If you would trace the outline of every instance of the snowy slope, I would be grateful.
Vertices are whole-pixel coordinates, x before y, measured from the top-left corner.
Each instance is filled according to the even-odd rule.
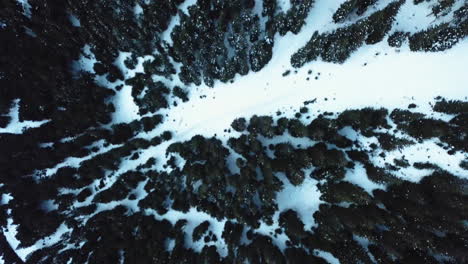
[[[228,257],[229,251],[223,233],[227,221],[239,222],[235,219],[218,218],[194,206],[186,212],[171,208],[174,201],[167,201],[167,211],[161,214],[157,210],[140,208],[137,203],[149,196],[148,180],[141,181],[128,193],[134,195],[135,199],[125,198],[106,203],[93,200],[117,184],[125,173],[138,170],[153,157],[158,161],[146,171],[171,173],[174,169],[167,165],[175,154],[169,155],[168,148],[175,143],[187,141],[198,135],[208,138],[217,137],[230,152],[226,160],[232,172],[239,171],[235,160],[241,156],[228,146],[228,139],[243,135],[230,129],[233,120],[242,117],[249,119],[253,116],[271,116],[276,124],[280,117],[293,118],[305,101],[313,101],[308,107],[307,119],[303,116],[301,120],[305,124],[327,111],[335,117],[346,110],[367,108],[407,109],[410,104],[417,105],[409,111],[421,113],[431,118],[448,122],[455,116],[433,111],[437,95],[449,100],[468,100],[468,39],[464,39],[447,51],[432,53],[411,51],[407,42],[400,48],[390,47],[387,42],[389,33],[382,42],[372,45],[363,44],[343,65],[327,62],[320,59],[307,63],[299,69],[292,68],[290,57],[307,43],[314,32],[328,32],[342,25],[333,24],[332,16],[343,1],[317,0],[307,17],[305,25],[297,35],[289,32],[284,36],[275,34],[272,59],[259,72],[250,72],[244,76],[236,75],[232,82],[216,81],[212,88],[205,84],[184,86],[190,99],[186,102],[174,97],[168,97],[169,107],[141,115],[130,85],[126,85],[124,81],[109,82],[104,75],[96,75],[94,81],[116,92],[111,101],[115,108],[111,123],[102,127],[111,128],[113,124],[127,123],[158,115],[164,116],[164,121],[151,131],[141,131],[134,136],[149,141],[169,130],[173,137],[158,144],[136,150],[118,160],[118,168],[112,171],[106,170],[103,179],[96,178],[88,186],[77,188],[59,188],[59,195],[77,195],[87,188],[92,193],[82,201],[73,200],[64,215],[78,221],[82,229],[97,215],[124,205],[129,215],[140,213],[159,221],[168,220],[173,226],[180,220],[188,220],[183,230],[185,246],[199,253],[207,246],[215,246],[220,257]],[[274,175],[282,182],[282,189],[276,193],[277,210],[272,217],[272,223],[260,222],[260,227],[243,229],[242,244],[248,244],[253,241],[246,236],[247,230],[270,237],[279,250],[284,253],[291,240],[286,233],[275,234],[277,229],[282,229],[279,216],[290,209],[296,212],[308,232],[318,225],[314,217],[321,204],[326,204],[319,189],[321,181],[308,177],[299,185],[292,184],[285,175],[278,173]],[[439,139],[431,139],[386,152],[385,158],[378,154],[384,150],[380,147],[368,156],[373,165],[384,169],[389,160],[406,159],[412,164],[429,160],[461,179],[468,179],[468,171],[459,165],[468,158],[468,153],[459,150],[449,155]],[[417,5],[407,0],[397,15],[391,33],[398,31],[415,32],[452,20],[454,10],[461,7],[464,1],[458,1],[451,12],[439,20],[427,15],[429,2]],[[6,227],[2,227],[8,242],[24,262],[30,253],[62,243],[71,248],[78,247],[69,242],[73,228],[64,223],[51,235],[23,248],[17,238],[17,226],[9,214]],[[53,178],[59,169],[67,167],[79,168],[86,162],[125,145],[98,140],[88,148],[97,150],[79,157],[69,157],[52,167],[36,171],[35,180],[39,182],[47,178]],[[362,163],[348,170],[344,180],[362,188],[372,197],[374,190],[386,190],[388,185],[370,180]],[[18,115],[20,104],[18,99],[10,110],[11,121],[0,133],[22,134],[25,130],[38,128],[50,121],[20,121]],[[144,71],[143,62],[155,60],[153,53],[137,59],[137,67],[129,70],[123,62],[133,54],[121,51],[114,63],[123,73],[125,81]],[[391,173],[399,179],[417,183],[433,173],[434,169],[417,170],[411,167]],[[263,140],[265,144],[289,143],[305,148],[312,147],[319,142],[300,137],[286,136]],[[348,126],[340,131],[341,135],[366,147],[379,142],[376,138],[365,136]],[[94,73],[93,64],[98,62],[88,47],[84,47],[81,59],[75,65],[75,71]],[[205,220],[217,241],[192,241],[191,234]],[[170,77],[153,76],[154,81],[161,81],[171,89],[184,85],[176,74]],[[172,46],[171,32],[181,21],[178,13],[171,20],[161,39]],[[333,263],[340,263],[339,259],[324,250],[315,249],[312,254]],[[74,215],[73,210],[85,208],[96,204],[95,211],[86,215]],[[405,138],[409,136],[396,130],[398,125],[390,121],[392,127],[383,131]],[[364,17],[386,6],[386,1],[377,1],[376,5],[365,12]],[[196,5],[196,1],[185,1],[178,9],[187,16],[189,6]],[[291,1],[280,1],[280,9],[285,11],[291,8]],[[170,253],[174,247],[174,238],[168,238],[165,247]],[[2,205],[7,205],[14,195],[2,195]],[[180,157],[176,168],[182,169],[188,161]],[[305,176],[313,173],[315,167],[304,168]],[[138,4],[135,13],[139,16],[144,12]],[[180,63],[172,61],[176,71],[180,72]],[[25,11],[29,12],[27,1],[22,1]],[[329,143],[329,149],[339,149]]]

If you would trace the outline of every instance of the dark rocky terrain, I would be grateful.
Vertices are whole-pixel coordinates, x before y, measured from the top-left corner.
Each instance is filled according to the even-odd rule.
[[[235,77],[261,71],[272,58],[276,38],[301,32],[315,0],[292,0],[289,10],[283,12],[276,0],[264,0],[260,9],[254,0],[213,1],[199,0],[185,12],[181,10],[182,0],[149,1],[131,0],[52,0],[21,2],[9,0],[0,2],[0,128],[7,128],[12,120],[10,111],[17,102],[19,122],[45,122],[39,126],[16,133],[0,132],[0,255],[5,263],[189,263],[328,263],[319,252],[329,252],[342,263],[468,263],[468,181],[465,176],[468,170],[468,104],[466,91],[458,100],[435,99],[431,115],[410,107],[406,109],[364,108],[321,114],[309,120],[313,104],[301,106],[294,118],[281,115],[240,117],[232,122],[230,139],[195,135],[188,141],[173,140],[178,131],[165,130],[166,116],[159,111],[190,100],[191,87],[205,85],[216,88],[215,82],[234,82]],[[392,1],[375,12],[376,0],[346,0],[332,16],[337,30],[313,33],[308,42],[291,57],[291,65],[297,69],[316,59],[342,64],[360,47],[387,41],[392,48],[407,45],[414,52],[444,52],[468,36],[468,3],[464,1],[434,1],[429,12],[435,17],[453,16],[452,20],[415,33],[392,31],[396,16],[407,0]],[[307,228],[299,212],[292,209],[279,211],[277,196],[286,186],[301,186],[306,180],[315,182],[322,202],[313,214],[314,226]],[[409,162],[405,157],[386,159],[386,153],[432,141],[449,156],[461,155],[465,158],[458,164],[446,164],[428,157],[425,162]],[[138,108],[139,118],[127,123],[117,123],[112,120],[117,107],[113,98],[125,85],[132,86],[131,94]],[[349,181],[346,175],[360,167],[364,169],[370,181],[382,187],[370,191]],[[132,53],[123,63],[129,69],[136,69],[140,57],[151,56],[155,59],[142,62],[144,71],[129,77],[116,63],[122,51]],[[194,209],[210,217],[193,226],[183,215],[189,215]],[[419,181],[396,176],[411,169],[428,173]],[[352,140],[341,131],[349,127],[362,138],[376,141]],[[19,245],[13,247],[7,234],[15,223]],[[168,150],[162,155],[148,157],[145,152],[166,145]],[[164,37],[175,15],[181,19],[170,32],[171,44]],[[263,224],[279,227],[267,235],[257,231]],[[80,63],[84,58],[96,61],[88,71]],[[21,260],[18,251],[34,246],[30,254]],[[124,164],[143,160],[141,164],[127,171]],[[181,213],[182,217],[176,221],[169,217],[171,212]],[[53,243],[57,230],[65,230]],[[293,144],[298,138],[309,145]],[[286,237],[285,247],[280,246],[281,237]],[[74,167],[70,157],[80,160]],[[459,168],[459,175],[447,167]],[[375,162],[384,159],[384,167]]]

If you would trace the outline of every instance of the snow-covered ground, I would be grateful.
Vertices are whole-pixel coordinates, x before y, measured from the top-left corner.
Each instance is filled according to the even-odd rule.
[[[326,111],[335,112],[366,107],[405,108],[411,103],[417,104],[416,111],[441,119],[446,118],[443,114],[433,114],[430,104],[437,95],[449,99],[468,99],[468,39],[463,40],[450,50],[437,53],[410,52],[407,43],[398,49],[390,47],[385,40],[375,45],[365,45],[359,49],[343,64],[326,63],[320,60],[308,63],[297,71],[291,67],[290,60],[292,54],[305,44],[316,30],[323,32],[332,28],[332,15],[343,1],[317,0],[301,32],[297,36],[290,33],[283,37],[276,36],[272,59],[261,71],[243,76],[237,76],[232,84],[217,82],[213,88],[202,85],[198,87],[189,87],[190,99],[186,104],[178,100],[178,105],[158,112],[165,115],[165,122],[149,133],[141,133],[137,137],[150,139],[164,131],[173,131],[173,138],[169,141],[142,151],[138,159],[123,161],[119,170],[111,174],[105,188],[118,180],[118,176],[147,161],[151,157],[164,157],[167,147],[172,143],[188,140],[196,135],[211,137],[215,135],[225,142],[232,134],[224,132],[235,118],[257,115],[274,115],[279,110],[287,117],[292,117],[305,101],[316,99],[309,112],[312,118]],[[301,186],[293,186],[285,181],[285,188],[276,196],[280,212],[289,209],[295,209],[309,230],[314,224],[313,214],[321,202],[316,180],[307,179]],[[460,170],[458,164],[468,156],[464,153],[448,156],[433,142],[428,141],[387,154],[393,158],[405,155],[412,162],[423,160],[428,154],[427,149],[432,151],[430,155],[437,158],[443,168],[453,172],[457,175],[468,178],[466,171]],[[225,221],[219,221],[205,213],[193,208],[187,213],[171,210],[162,216],[152,210],[144,212],[159,220],[166,219],[173,223],[180,219],[188,219],[186,231],[189,235],[197,225],[206,220],[210,221],[211,229],[218,239],[216,244],[221,255],[225,256],[227,252],[221,236]],[[398,15],[396,28],[412,32],[431,25],[431,19],[418,11],[421,6],[416,6],[408,0]],[[131,86],[125,86],[115,97],[116,112],[114,118],[114,123],[125,122],[140,118],[138,108],[131,95]],[[362,167],[358,166],[347,173],[346,180],[359,185],[369,192],[375,189],[385,187],[368,180]],[[18,122],[17,107],[12,109],[12,123],[0,132],[19,133],[24,129],[36,127],[48,121],[34,122]],[[23,260],[27,253],[39,247],[43,241],[47,246],[58,242],[58,238],[69,231],[66,226],[61,226],[49,240],[39,241],[32,248],[16,250]],[[48,171],[46,175],[51,175],[59,168],[66,165],[77,166],[89,157],[77,159],[72,157]],[[403,171],[398,176],[416,181],[430,173],[426,171]],[[278,211],[273,225],[269,226],[263,223],[255,232],[268,235],[278,227]],[[7,222],[11,228],[4,231],[10,244],[15,249],[17,244],[13,223]],[[331,263],[340,263],[329,252],[317,251],[317,255],[326,259]],[[127,79],[142,71],[143,58],[139,58],[137,69],[126,74]],[[92,72],[89,64],[94,63],[92,57],[80,61],[82,68]],[[274,237],[275,244],[284,249],[287,236]],[[190,243],[187,237],[187,245],[200,252],[205,242]],[[109,205],[100,205],[101,210],[111,209],[124,201],[118,201]],[[124,58],[130,54],[123,54],[115,64],[124,70]],[[94,155],[107,151],[115,146],[98,146],[102,149]],[[289,1],[281,1],[281,9],[289,9]],[[166,32],[163,39],[172,44],[170,32]],[[187,1],[182,12],[187,13],[187,7],[196,1]],[[170,26],[170,31],[179,22],[176,16]],[[373,157],[375,164],[383,164],[379,157]],[[157,163],[157,169],[162,170],[164,162]],[[291,69],[291,73],[283,78],[282,73]],[[143,193],[138,199],[143,199],[147,194]],[[76,206],[86,206],[86,202]]]

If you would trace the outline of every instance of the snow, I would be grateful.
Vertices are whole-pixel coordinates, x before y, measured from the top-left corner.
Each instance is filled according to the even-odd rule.
[[[73,26],[78,27],[82,26],[81,25],[80,20],[75,15],[71,14],[69,15],[69,19]]]
[[[439,141],[435,139],[430,140],[426,140],[421,143],[409,146],[399,150],[390,151],[385,153],[386,155],[385,159],[379,156],[375,156],[371,157],[371,162],[381,167],[384,167],[386,162],[396,159],[400,159],[403,157],[411,164],[418,162],[426,163],[427,162],[434,163],[443,169],[461,178],[468,179],[468,171],[461,168],[460,163],[468,157],[467,153],[458,151],[451,155],[435,142]],[[423,170],[417,170],[411,166],[407,168],[400,168],[400,170],[396,172],[392,172],[394,175],[406,180],[413,182],[419,182],[423,177],[431,174],[434,170],[429,169]]]
[[[142,5],[136,4],[134,8],[134,14],[136,18],[138,18],[142,15],[144,11],[142,7],[140,6]]]
[[[272,239],[273,244],[277,246],[282,252],[287,249],[286,242],[289,241],[289,237],[283,232],[280,234],[275,234],[276,230],[280,228],[278,220],[279,216],[279,212],[276,212],[273,218],[274,221],[272,225],[268,225],[262,221],[260,221],[260,227],[254,230],[254,232],[262,235],[271,237]],[[243,235],[245,235],[243,239],[244,239],[245,244],[250,244],[248,243],[252,242],[247,239],[246,234]]]
[[[137,73],[144,73],[143,63],[147,61],[153,61],[154,57],[150,55],[149,55],[142,57],[138,57],[137,59],[137,63],[134,69],[130,69],[125,66],[125,60],[131,58],[132,54],[133,53],[128,52],[120,51],[118,56],[114,63],[114,65],[118,67],[121,71],[123,74],[125,79],[129,79],[134,77]]]
[[[257,15],[262,23],[260,24],[264,24],[264,20],[266,20],[266,18],[262,16],[263,6],[263,1],[261,0],[255,0],[255,2],[252,12],[253,10],[253,15]]]
[[[277,193],[276,200],[278,207],[278,211],[272,216],[273,224],[268,226],[264,221],[260,221],[260,227],[254,230],[254,232],[271,237],[274,244],[282,251],[283,251],[287,248],[286,243],[289,239],[287,235],[283,232],[280,234],[276,234],[276,229],[280,228],[279,221],[279,216],[281,213],[290,209],[296,211],[304,226],[304,230],[309,231],[315,226],[313,215],[319,209],[319,205],[323,203],[320,199],[320,193],[317,187],[318,181],[311,178],[309,176],[313,169],[306,169],[305,172],[306,177],[302,184],[295,186],[291,184],[283,173],[277,173],[276,176],[283,182],[283,189]]]
[[[55,145],[54,144],[53,142],[49,142],[45,143],[40,143],[39,146],[41,148],[51,148]]]
[[[313,218],[313,214],[318,210],[321,203],[320,198],[321,193],[319,191],[317,187],[318,182],[310,177],[311,170],[306,170],[304,182],[298,186],[292,186],[284,175],[276,175],[283,183],[283,189],[277,193],[276,201],[277,201],[279,212],[287,211],[289,209],[295,210],[304,224],[304,229],[309,230],[316,224]]]
[[[170,23],[169,23],[168,27],[161,35],[161,39],[166,42],[170,45],[172,46],[173,45],[173,41],[171,37],[171,34],[174,28],[178,25],[180,25],[180,15],[178,14],[172,18]]]
[[[173,248],[174,250],[175,244],[175,239],[167,239],[166,242],[165,247],[168,252],[172,252]]]
[[[48,213],[49,212],[53,211],[58,209],[58,205],[54,203],[54,200],[46,200],[41,203],[41,209]]]
[[[358,132],[353,129],[349,126],[346,126],[344,127],[338,131],[338,135],[339,134],[347,138],[352,141],[356,141],[359,137],[359,136]]]
[[[0,202],[0,205],[7,205],[13,198],[10,193],[5,193],[3,194],[2,194]]]
[[[355,168],[347,170],[344,180],[354,184],[357,185],[362,188],[371,195],[372,195],[373,190],[378,189],[380,189],[385,190],[385,186],[380,184],[378,184],[370,180],[369,179],[367,175],[366,171],[363,165],[359,163],[355,163]]]
[[[8,115],[11,119],[9,124],[4,128],[0,128],[0,133],[22,134],[25,130],[39,127],[46,123],[50,121],[51,120],[33,121],[25,121],[27,120],[20,121],[19,115],[20,105],[20,99],[17,99],[13,101],[13,105],[10,110],[10,112]]]
[[[330,253],[322,250],[314,250],[315,255],[320,257],[326,260],[328,263],[333,264],[340,264],[340,261]]]
[[[136,119],[140,118],[138,106],[136,104],[132,95],[132,86],[126,85],[121,81],[117,81],[113,83],[109,83],[103,78],[99,80],[103,86],[113,89],[116,93],[112,101],[116,110],[113,114],[113,119],[112,124],[123,123],[128,123]],[[124,76],[125,80],[132,78],[138,73],[144,73],[143,63],[147,61],[153,61],[154,57],[150,55],[145,56],[137,58],[137,63],[134,69],[130,69],[125,66],[125,60],[132,57],[132,53],[120,51],[118,56],[114,63],[114,65],[118,67]],[[118,91],[115,87],[122,84],[123,85],[122,89]]]
[[[77,61],[74,62],[73,67],[73,68],[75,72],[79,72],[83,71],[91,73],[95,73],[94,69],[94,65],[97,61],[95,55],[92,53],[91,48],[92,47],[87,44],[82,48],[82,53]]]
[[[456,1],[451,10],[448,14],[440,18],[436,19],[430,10],[433,10],[430,8],[434,5],[434,1],[423,1],[417,5],[414,4],[414,1],[406,1],[401,8],[395,19],[396,19],[397,23],[394,23],[394,28],[393,26],[392,32],[399,31],[403,31],[411,33],[415,33],[433,26],[452,21],[454,11],[462,7],[465,1]]]
[[[23,14],[30,19],[31,19],[32,14],[31,9],[32,8],[28,1],[29,0],[15,0],[22,5],[23,9]]]
[[[278,6],[283,12],[287,12],[291,7],[291,0],[278,0],[277,2]]]
[[[370,259],[371,259],[373,263],[377,263],[377,262],[374,256],[370,253],[368,248],[371,243],[370,242],[366,237],[356,236],[358,235],[353,235],[354,240],[360,244],[364,249],[367,253]]]
[[[285,132],[284,134],[279,136],[275,136],[271,138],[266,138],[262,136],[258,136],[259,141],[262,142],[262,145],[267,146],[270,144],[276,145],[277,144],[284,143],[288,143],[297,148],[299,148],[303,149],[315,145],[316,141],[314,141],[307,137],[293,137],[288,133],[290,132]]]
[[[188,8],[191,6],[195,5],[197,2],[197,0],[187,0],[181,4],[178,8],[180,10],[184,13],[184,14],[189,15]]]
[[[132,92],[132,86],[125,85],[116,95],[113,102],[116,110],[113,114],[113,123],[128,123],[134,120],[139,118],[139,109],[134,100],[131,94]]]
[[[7,226],[3,228],[2,229],[4,235],[11,248],[16,251],[17,248],[20,243],[21,242],[16,239],[16,234],[19,232],[17,231],[18,225],[13,224],[13,219],[9,217],[7,220]],[[9,209],[8,214],[12,213],[11,212],[11,209]]]

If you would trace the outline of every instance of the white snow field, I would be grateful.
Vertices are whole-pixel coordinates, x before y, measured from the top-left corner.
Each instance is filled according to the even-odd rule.
[[[224,132],[237,117],[249,118],[254,115],[273,115],[279,110],[287,117],[292,117],[305,101],[317,99],[310,107],[309,113],[312,118],[326,111],[332,112],[369,107],[393,109],[406,108],[411,102],[418,106],[412,110],[426,114],[434,118],[448,120],[449,115],[431,112],[431,104],[436,96],[452,99],[466,100],[468,96],[468,39],[462,40],[451,49],[439,53],[410,52],[407,43],[398,49],[389,47],[386,40],[374,45],[363,45],[343,64],[326,63],[320,60],[311,62],[296,71],[290,64],[291,55],[305,45],[315,31],[325,32],[338,26],[332,23],[332,15],[343,1],[317,0],[307,19],[307,23],[298,35],[288,33],[285,37],[275,36],[272,60],[260,71],[243,76],[237,76],[233,83],[216,82],[213,88],[204,85],[187,87],[190,101],[183,103],[180,99],[169,99],[170,108],[161,110],[157,114],[165,115],[165,122],[149,133],[140,133],[137,137],[150,139],[164,131],[170,131],[174,134],[171,140],[142,151],[136,160],[123,159],[119,170],[109,173],[105,186],[97,191],[83,203],[76,203],[75,207],[87,206],[97,193],[110,187],[125,172],[134,169],[152,157],[158,157],[157,170],[169,170],[162,167],[165,163],[167,147],[173,143],[188,140],[196,135],[211,137],[215,135],[225,143],[229,137],[238,136],[237,132]],[[316,180],[307,179],[299,186],[292,186],[284,176],[276,175],[284,182],[284,189],[277,194],[278,212],[274,215],[274,225],[262,224],[255,232],[271,236],[275,244],[283,251],[288,238],[285,234],[273,235],[275,229],[279,227],[278,220],[279,212],[291,209],[296,210],[309,231],[315,224],[312,215],[322,203]],[[460,161],[468,157],[467,153],[458,152],[454,155],[449,155],[433,141],[425,141],[387,154],[389,161],[404,156],[412,163],[425,160],[429,154],[440,167],[468,180],[468,172],[459,167]],[[211,230],[218,238],[217,242],[209,242],[208,245],[215,245],[222,256],[226,256],[227,250],[221,234],[227,219],[221,221],[193,207],[187,214],[171,209],[163,216],[152,210],[145,210],[146,214],[175,223],[181,218],[189,221],[185,230],[187,246],[199,252],[205,244],[202,240],[192,243],[189,235],[197,225],[206,220],[210,222]],[[437,21],[420,10],[428,10],[424,5],[416,6],[409,0],[402,7],[396,19],[399,23],[392,29],[413,32],[450,19],[451,14]],[[116,112],[114,116],[114,123],[127,122],[141,118],[131,93],[132,86],[125,86],[115,97]],[[32,248],[16,248],[19,242],[15,238],[15,224],[8,221],[9,229],[3,230],[10,244],[22,259],[26,259],[27,253],[39,249],[43,243],[49,246],[60,241],[60,236],[70,231],[63,225],[50,239],[38,241]],[[370,181],[362,167],[358,166],[353,170],[349,170],[345,179],[364,188],[368,192],[386,187]],[[142,183],[136,191],[138,199],[134,201],[125,200],[104,204],[98,204],[98,211],[110,210],[120,204],[127,205],[133,212],[138,211],[137,202],[146,196]],[[395,175],[416,182],[430,174],[431,170],[403,170]],[[41,125],[41,122],[19,122],[13,117],[13,123],[0,132],[21,133],[22,129]],[[65,166],[78,166],[83,161],[93,156],[78,159],[72,157],[48,170],[46,175],[50,176],[59,168]],[[126,69],[121,59],[116,63],[128,78],[143,70],[142,61],[155,58],[150,55],[139,59],[137,69],[133,71]],[[362,141],[369,141],[350,128],[342,132],[345,136]],[[328,252],[318,251],[314,253],[332,263],[340,262]],[[84,59],[80,62],[83,69],[92,70],[93,59]],[[176,74],[173,80],[163,80],[172,87],[182,84]],[[386,162],[380,156],[370,157],[374,163],[382,166]],[[92,155],[107,151],[116,146],[105,147],[99,143],[100,151]],[[197,1],[185,1],[182,12],[187,13],[187,7]],[[290,137],[281,140],[297,144],[300,140]],[[169,31],[179,22],[178,15],[173,18]],[[171,44],[170,32],[164,32],[164,39]],[[287,9],[290,1],[281,1],[281,8]],[[382,8],[388,1],[379,1],[376,8]],[[283,78],[282,73],[291,69],[291,73]],[[66,192],[78,192],[81,190],[62,190]],[[111,89],[119,84],[107,84]],[[236,160],[233,153],[228,159]],[[374,10],[370,9],[365,14],[371,14]],[[177,100],[177,106],[173,106],[173,100]],[[168,241],[168,250],[172,249]]]

